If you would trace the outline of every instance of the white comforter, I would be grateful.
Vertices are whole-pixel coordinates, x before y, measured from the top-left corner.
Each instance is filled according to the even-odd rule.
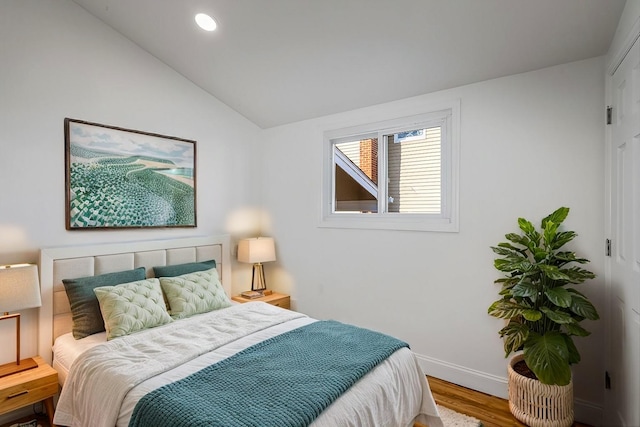
[[[260,341],[314,321],[304,315],[255,301],[183,320],[97,345],[81,354],[72,365],[62,391],[55,414],[55,424],[80,427],[89,426],[104,427],[127,426],[135,405],[139,399],[151,390],[184,377]],[[405,348],[397,352],[363,378],[321,414],[312,425],[316,427],[353,426],[410,426],[417,421],[436,427],[442,426],[427,382],[409,349]]]

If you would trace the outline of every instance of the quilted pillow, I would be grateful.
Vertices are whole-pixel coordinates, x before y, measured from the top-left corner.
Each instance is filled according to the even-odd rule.
[[[69,300],[73,323],[72,332],[75,339],[80,339],[99,332],[105,331],[104,321],[100,309],[98,300],[94,292],[94,288],[98,287],[109,286],[145,279],[146,275],[144,266],[136,269],[93,276],[71,279],[63,279],[65,290]]]
[[[100,309],[104,319],[108,340],[165,324],[173,321],[166,310],[160,285],[158,279],[152,278],[118,285],[95,288],[94,291],[99,301]]]
[[[161,266],[153,267],[155,277],[172,277],[186,274],[194,272],[208,270],[212,268],[216,268],[216,260],[208,260],[206,261],[196,262],[173,265]]]
[[[169,303],[171,310],[171,316],[175,319],[185,318],[193,315],[231,306],[231,303],[222,286],[219,280],[217,269],[213,268],[208,270],[196,272],[174,277],[160,277],[160,283]]]

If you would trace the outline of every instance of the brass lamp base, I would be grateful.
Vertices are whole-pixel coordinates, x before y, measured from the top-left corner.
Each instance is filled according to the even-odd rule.
[[[264,275],[263,264],[259,262],[258,263],[254,263],[253,267],[252,278],[252,285],[251,290],[254,291],[264,292],[266,289],[266,280]]]
[[[15,362],[11,362],[0,366],[0,378],[20,372],[39,367],[37,363],[33,358],[28,358],[20,361],[20,365]]]
[[[0,366],[0,378],[27,370],[35,368],[39,365],[31,358],[20,360],[20,313],[9,314],[7,311],[0,317],[0,321],[10,319],[15,319],[16,323],[16,361],[5,364]]]

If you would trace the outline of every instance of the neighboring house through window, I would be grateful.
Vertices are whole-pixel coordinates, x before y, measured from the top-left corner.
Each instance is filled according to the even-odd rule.
[[[334,227],[390,229],[432,231],[457,231],[458,156],[459,146],[459,102],[449,104],[448,108],[425,114],[325,132],[325,162],[322,219],[321,226]]]

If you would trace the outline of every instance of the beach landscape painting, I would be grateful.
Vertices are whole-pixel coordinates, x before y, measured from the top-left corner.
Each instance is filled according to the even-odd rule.
[[[153,227],[196,227],[196,145],[195,141],[66,118],[65,123],[66,209],[66,226],[67,230],[84,229],[140,228]]]

